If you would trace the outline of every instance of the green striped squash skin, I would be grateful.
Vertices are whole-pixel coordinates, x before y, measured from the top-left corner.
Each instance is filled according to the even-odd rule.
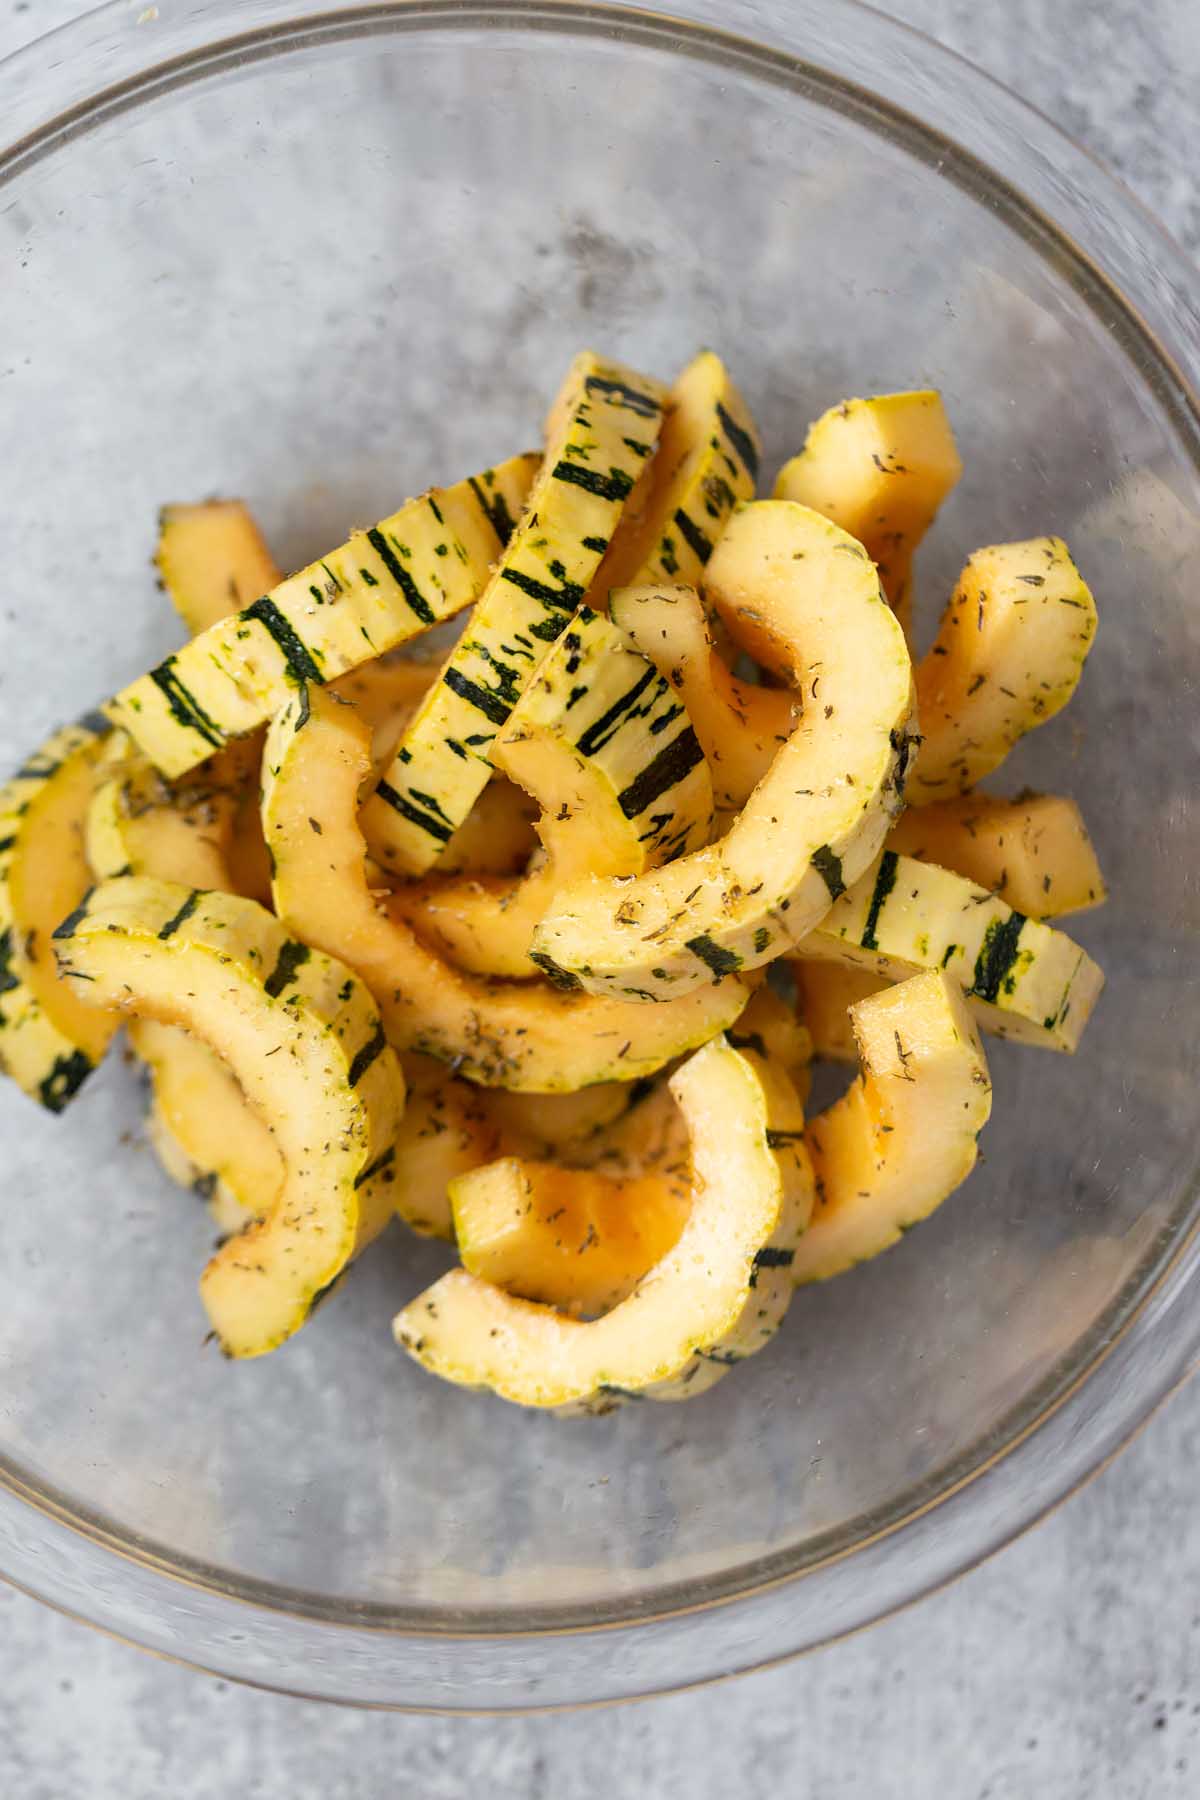
[[[712,789],[702,750],[683,705],[649,661],[633,650],[614,623],[584,606],[569,625],[532,688],[511,716],[510,731],[525,721],[567,743],[579,759],[592,765],[611,789],[621,825],[633,828],[641,848],[644,867],[667,862],[707,842],[713,819]]]
[[[431,868],[489,780],[493,744],[531,678],[583,601],[641,470],[654,451],[661,426],[664,392],[659,385],[586,352],[575,360],[551,417],[556,419],[526,514],[489,581],[470,624],[402,738],[397,754],[367,811],[392,810],[385,861],[396,871],[419,875]],[[373,842],[382,841],[385,829],[372,818]]]
[[[470,875],[446,878],[438,874],[398,887],[397,907],[420,934],[444,950],[449,961],[472,974],[526,978],[536,972],[530,956],[533,933],[562,884],[586,874],[635,875],[708,843],[714,816],[711,776],[690,718],[671,687],[611,620],[584,606],[563,633],[503,727],[495,752],[496,766],[529,793],[541,811],[538,828],[546,858],[521,878],[487,882]]]
[[[852,964],[896,982],[926,970],[942,969],[961,983],[983,1028],[994,1035],[1030,1045],[1074,1052],[1103,985],[1103,973],[1082,948],[1062,932],[1014,911],[995,895],[954,873],[888,850],[834,904],[823,921],[797,948],[803,957]]]
[[[635,496],[598,573],[595,586],[601,600],[615,587],[663,582],[696,585],[736,504],[754,499],[760,456],[759,437],[750,412],[719,356],[704,350],[682,371],[669,392],[662,434],[643,504]]]
[[[299,686],[329,682],[474,604],[521,511],[541,458],[527,453],[446,489],[433,489],[282,583],[241,611],[219,621],[116,696],[105,709],[164,775],[174,778],[187,772],[230,740],[262,726]]]
[[[87,1047],[50,1015],[30,983],[29,933],[35,928],[48,937],[60,920],[50,917],[36,923],[16,917],[11,879],[29,845],[29,808],[34,799],[46,797],[57,780],[75,778],[81,764],[89,770],[97,761],[111,726],[102,714],[93,714],[55,733],[0,789],[0,1069],[51,1113],[64,1111],[92,1070],[111,1032],[101,1027],[90,1032]]]

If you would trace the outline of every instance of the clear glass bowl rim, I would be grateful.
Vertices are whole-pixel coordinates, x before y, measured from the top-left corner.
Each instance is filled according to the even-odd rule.
[[[599,1702],[680,1687],[771,1663],[859,1629],[966,1571],[1054,1508],[1109,1460],[1192,1370],[1200,1352],[1200,1310],[1193,1304],[1200,1254],[1195,1182],[1186,1219],[1058,1370],[932,1486],[817,1559],[791,1567],[786,1553],[663,1593],[647,1611],[438,1617],[308,1603],[306,1597],[183,1563],[33,1485],[0,1458],[0,1574],[51,1605],[174,1660],[282,1691],[361,1704],[428,1710],[503,1710]],[[0,182],[106,117],[244,60],[353,34],[452,29],[604,34],[661,51],[747,66],[760,77],[812,89],[840,109],[871,118],[951,178],[1000,206],[1012,223],[1067,264],[1078,287],[1094,286],[1143,354],[1141,371],[1196,446],[1200,444],[1200,277],[1185,255],[1127,189],[1025,102],[931,39],[853,0],[779,0],[754,10],[755,42],[729,31],[726,0],[689,0],[687,18],[567,0],[396,0],[368,6],[317,0],[214,0],[141,9],[114,0],[0,62]],[[809,1605],[788,1604],[798,1580]]]

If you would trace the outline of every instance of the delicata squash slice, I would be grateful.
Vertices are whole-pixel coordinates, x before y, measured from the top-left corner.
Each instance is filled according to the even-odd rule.
[[[976,1029],[957,984],[932,970],[856,1004],[850,1012],[862,1073],[842,1098],[808,1124],[807,1141],[817,1184],[813,1215],[793,1257],[792,1274],[797,1284],[828,1278],[889,1248],[910,1227],[933,1212],[971,1173],[977,1158],[977,1139],[991,1112],[991,1081]]]
[[[59,921],[76,907],[92,881],[84,851],[84,830],[95,772],[109,727],[102,715],[56,732],[0,789],[0,1069],[51,1112],[62,1112],[106,1050],[119,1021],[96,1005],[84,989],[67,989],[57,978],[51,938]]]
[[[1031,918],[1055,918],[1101,905],[1108,894],[1096,854],[1077,804],[1064,796],[1028,793],[1009,800],[977,791],[955,799],[908,809],[889,833],[887,849],[949,869],[994,892],[1013,909]]]
[[[961,476],[962,466],[940,394],[930,389],[846,400],[825,413],[810,427],[803,450],[783,467],[776,481],[775,498],[796,500],[825,515],[862,543],[877,566],[884,591],[908,634],[912,623],[912,559],[942,504]]]
[[[161,508],[155,562],[161,582],[193,637],[246,607],[277,584],[281,575],[248,508],[242,501],[214,499],[196,504],[172,504]]]
[[[370,777],[369,732],[353,710],[320,690],[303,690],[275,719],[268,735],[263,782],[263,822],[275,865],[275,909],[293,934],[348,963],[376,995],[393,1044],[440,1058],[477,1083],[534,1091],[570,1090],[603,1080],[633,1080],[703,1042],[737,1018],[748,997],[745,988],[735,981],[649,1009],[630,1002],[562,994],[544,983],[490,983],[455,970],[419,939],[399,914],[388,910],[367,887],[364,838],[357,821],[358,794]]]
[[[758,433],[744,401],[719,356],[706,349],[689,363],[669,390],[658,450],[635,488],[594,581],[595,604],[602,607],[611,589],[633,584],[698,581],[735,504],[754,498],[760,455]]]
[[[994,894],[949,871],[888,851],[833,905],[823,922],[799,946],[803,958],[851,964],[895,982],[927,970],[943,970],[964,989],[984,1030],[1013,1041],[1068,1052],[1074,1051],[1104,983],[1102,971],[1079,945],[1062,932],[1012,910]]]
[[[752,502],[735,515],[706,567],[705,596],[733,633],[763,663],[788,678],[801,702],[791,734],[721,841],[631,881],[593,879],[564,889],[535,935],[537,958],[566,986],[659,999],[770,961],[805,935],[873,859],[903,801],[904,776],[912,745],[912,678],[907,646],[862,547],[820,515],[791,502]]]
[[[524,503],[539,459],[522,455],[447,489],[433,489],[261,596],[243,610],[217,622],[110,701],[105,709],[167,777],[182,775],[229,741],[265,723],[300,683],[324,684],[475,603]]]
[[[728,668],[715,645],[699,595],[692,587],[659,585],[615,589],[609,596],[609,615],[639,651],[650,660],[676,692],[688,714],[708,762],[717,808],[740,810],[767,771],[795,724],[795,697],[790,691],[753,685],[738,678]]]
[[[798,1239],[802,1199],[785,1219],[785,1180],[770,1139],[770,1097],[751,1058],[717,1037],[685,1062],[671,1079],[671,1087],[686,1122],[692,1157],[691,1208],[674,1245],[640,1277],[629,1296],[594,1321],[571,1318],[549,1306],[516,1297],[464,1270],[453,1270],[404,1309],[394,1321],[396,1341],[425,1368],[463,1386],[488,1388],[512,1402],[566,1413],[603,1411],[629,1398],[682,1399],[698,1391],[767,1340],[767,1321],[755,1318],[764,1301],[756,1284],[775,1260],[765,1256],[782,1228]],[[793,1242],[779,1249],[790,1270]]]
[[[151,1071],[153,1097],[146,1133],[167,1174],[206,1200],[218,1229],[234,1232],[269,1211],[284,1186],[284,1158],[268,1124],[248,1103],[240,1086],[224,1062],[208,1045],[182,1028],[147,1017],[128,1020],[129,1043]]]
[[[1095,602],[1061,538],[1045,537],[979,549],[969,559],[943,615],[937,638],[917,668],[916,677],[922,743],[908,786],[908,802],[916,807],[966,791],[1000,764],[1020,737],[1056,714],[1073,695],[1097,628]]]
[[[390,869],[419,874],[432,867],[490,779],[494,741],[544,657],[582,603],[644,463],[653,454],[661,425],[664,393],[660,385],[584,351],[574,361],[551,411],[544,461],[530,493],[527,510],[491,574],[471,620],[401,740],[395,760],[366,809],[380,860]]]
[[[516,883],[433,877],[397,891],[395,908],[461,968],[477,973],[529,978],[537,972],[530,955],[533,932],[561,887],[588,875],[634,875],[706,844],[713,819],[712,786],[703,752],[684,708],[650,662],[628,647],[616,625],[583,606],[560,637],[498,735],[492,754],[495,765],[538,801],[543,861]]]
[[[100,885],[54,933],[59,968],[68,992],[84,993],[118,1010],[188,1028],[220,1055],[273,1134],[284,1162],[283,1186],[264,1216],[219,1248],[203,1274],[200,1293],[221,1346],[234,1357],[269,1353],[300,1327],[323,1292],[391,1216],[394,1144],[404,1102],[404,1081],[369,992],[346,968],[289,937],[283,926],[255,903],[223,894],[204,894],[173,884],[130,877]]]

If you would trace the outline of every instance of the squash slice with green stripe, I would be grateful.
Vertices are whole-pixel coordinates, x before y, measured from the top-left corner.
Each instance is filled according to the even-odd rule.
[[[293,1335],[352,1257],[380,1231],[391,1215],[394,1142],[404,1103],[404,1081],[370,994],[348,969],[291,938],[277,920],[252,901],[134,877],[101,884],[54,936],[60,971],[67,985],[119,1010],[191,1030],[221,1056],[274,1137],[284,1163],[283,1187],[265,1215],[216,1251],[201,1280],[201,1296],[222,1348],[235,1358],[265,1354]]]
[[[51,940],[58,923],[78,905],[92,881],[84,850],[84,829],[96,768],[110,727],[99,715],[58,731],[0,789],[0,1067],[21,1089],[55,1114],[63,1110],[107,1049],[119,1023],[81,988],[69,988],[58,980]]]
[[[830,409],[810,427],[803,450],[783,467],[777,479],[774,497],[798,501],[825,515],[862,543],[877,565],[885,593],[909,636],[912,622],[912,562],[915,551],[933,523],[940,506],[961,477],[962,465],[940,394],[932,389],[849,399]]]
[[[851,1013],[862,1073],[842,1098],[808,1124],[807,1143],[816,1177],[816,1202],[811,1221],[796,1250],[791,1273],[798,1284],[829,1278],[891,1247],[907,1229],[932,1213],[970,1174],[977,1160],[977,1139],[990,1114],[992,1088],[977,1030],[956,983],[932,970],[856,1004]]]
[[[263,823],[275,863],[274,894],[277,911],[293,933],[347,962],[376,994],[393,1044],[447,1061],[474,1082],[534,1091],[570,1090],[604,1080],[635,1080],[711,1037],[738,1016],[748,996],[738,982],[653,1008],[560,993],[545,983],[492,983],[455,971],[370,893],[364,869],[365,843],[357,821],[358,796],[371,774],[368,731],[355,712],[318,690],[297,696],[272,723],[264,760]]]
[[[630,650],[616,624],[584,607],[563,633],[500,732],[493,753],[495,765],[533,797],[541,809],[538,831],[545,857],[518,882],[433,878],[398,890],[394,908],[457,966],[475,973],[529,978],[538,973],[530,955],[534,930],[564,884],[589,875],[630,876],[669,861],[707,843],[713,819],[712,788],[704,754],[684,707],[647,659]]]
[[[1001,763],[1021,736],[1053,717],[1072,698],[1095,635],[1098,620],[1094,601],[1061,537],[1046,537],[980,549],[970,557],[942,617],[937,639],[916,669],[922,744],[908,788],[910,805],[919,806],[969,790]]]
[[[903,635],[862,547],[823,517],[792,502],[753,502],[735,514],[707,567],[705,595],[740,644],[787,679],[799,699],[799,717],[763,777],[721,841],[630,882],[591,879],[562,891],[534,938],[542,966],[591,993],[640,993],[658,999],[772,960],[808,933],[875,856],[903,802],[904,773],[913,744],[912,669]]]
[[[748,409],[719,356],[706,349],[689,363],[669,390],[660,442],[654,457],[633,495],[594,581],[595,604],[602,607],[611,589],[639,583],[697,583],[736,504],[754,498],[760,455],[758,434]]]
[[[639,375],[585,352],[575,359],[552,410],[545,457],[522,520],[494,570],[470,622],[403,737],[395,761],[366,810],[381,861],[392,870],[420,875],[432,867],[490,778],[495,739],[545,657],[583,601],[644,462],[653,454],[662,422],[663,388]]]
[[[795,726],[795,696],[789,691],[751,684],[736,677],[725,664],[714,643],[698,593],[692,587],[659,585],[616,589],[609,596],[609,616],[670,683],[688,713],[708,763],[718,809],[741,810]]]
[[[1009,800],[979,791],[952,800],[908,809],[894,825],[886,847],[908,856],[949,869],[992,891],[1013,908],[1031,918],[1056,918],[1102,905],[1108,893],[1096,854],[1077,804],[1064,796],[1028,793]]]
[[[1012,1041],[1073,1053],[1103,986],[1104,974],[1084,950],[1063,932],[1014,911],[994,894],[949,871],[888,851],[836,902],[818,928],[800,944],[803,958],[851,964],[893,983],[924,971],[944,970],[964,990],[984,1030]]]
[[[184,774],[229,741],[263,725],[299,685],[327,683],[474,604],[526,498],[539,459],[523,455],[447,489],[434,489],[270,590],[241,611],[217,622],[118,695],[105,709],[168,778]]]
[[[674,1246],[640,1277],[630,1294],[600,1318],[586,1321],[566,1316],[549,1305],[522,1299],[462,1269],[450,1272],[402,1311],[393,1324],[398,1343],[427,1370],[463,1386],[488,1388],[508,1401],[567,1414],[601,1412],[630,1399],[684,1399],[698,1392],[768,1340],[768,1314],[785,1308],[791,1289],[790,1266],[806,1209],[802,1192],[789,1193],[772,1138],[771,1098],[751,1057],[718,1038],[689,1058],[671,1078],[671,1088],[684,1117],[691,1148],[691,1205]],[[783,1295],[766,1294],[766,1280],[784,1270]],[[775,1244],[782,1231],[790,1242]]]

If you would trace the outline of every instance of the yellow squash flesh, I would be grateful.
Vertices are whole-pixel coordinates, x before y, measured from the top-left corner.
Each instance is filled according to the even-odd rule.
[[[1011,908],[1032,918],[1054,918],[1102,905],[1108,892],[1091,841],[1076,803],[1060,795],[1026,794],[1010,801],[978,791],[952,800],[910,809],[899,818],[889,835],[887,847],[908,856],[945,867],[998,894]]]
[[[249,510],[242,501],[214,499],[197,504],[173,504],[161,508],[155,561],[163,585],[192,637],[240,611],[277,584],[281,575]]]
[[[908,803],[917,807],[967,791],[998,766],[1021,736],[1054,716],[1073,695],[1096,632],[1096,606],[1062,538],[1046,537],[980,549],[970,557],[944,613],[936,641],[917,667],[916,680],[922,743],[908,786]]]
[[[961,476],[962,466],[940,395],[931,389],[847,400],[829,410],[810,427],[803,451],[784,466],[776,482],[775,497],[801,502],[834,521],[863,545],[878,566],[882,586],[909,636],[912,618],[912,562],[915,551],[932,524],[941,505]]]
[[[403,1310],[394,1321],[397,1342],[429,1371],[468,1387],[486,1387],[511,1402],[568,1413],[605,1410],[629,1397],[686,1398],[747,1353],[741,1342],[744,1316],[755,1306],[756,1261],[780,1226],[785,1184],[769,1139],[768,1097],[750,1059],[718,1038],[687,1060],[672,1078],[672,1088],[686,1121],[691,1148],[694,1200],[675,1246],[638,1281],[632,1293],[599,1319],[581,1322],[540,1303],[519,1299],[463,1270],[452,1271]],[[725,1346],[736,1335],[737,1352]]]
[[[693,587],[659,585],[617,589],[609,595],[609,614],[638,650],[649,659],[677,693],[690,718],[709,765],[716,805],[723,810],[738,810],[745,804],[794,728],[795,699],[790,691],[753,685],[733,675],[716,648],[700,599]]]
[[[734,635],[760,662],[788,679],[800,703],[798,720],[743,809],[718,843],[632,881],[583,881],[563,891],[534,937],[539,960],[563,981],[595,993],[642,994],[655,999],[694,990],[703,983],[769,962],[804,936],[872,860],[901,806],[913,702],[911,666],[904,638],[862,547],[821,516],[789,501],[751,503],[734,516],[706,569],[705,596]]]
[[[792,1263],[793,1280],[802,1283],[828,1278],[889,1248],[911,1226],[929,1215],[968,1177],[977,1159],[977,1138],[991,1111],[991,1081],[975,1027],[955,982],[930,971],[856,1004],[851,1013],[862,1073],[841,1099],[807,1125],[807,1142],[816,1179],[816,1205]]]
[[[272,723],[264,763],[264,825],[275,862],[274,892],[277,912],[296,936],[345,960],[376,995],[393,1044],[450,1062],[473,1082],[532,1091],[567,1091],[599,1081],[636,1079],[712,1036],[736,1018],[748,996],[735,982],[647,1009],[632,1003],[563,994],[545,984],[488,982],[457,972],[418,939],[403,919],[377,904],[366,883],[364,842],[356,811],[359,791],[370,776],[369,733],[354,711],[319,691],[297,697]]]
[[[237,1358],[266,1354],[294,1333],[350,1259],[381,1230],[392,1212],[391,1157],[404,1099],[404,1082],[370,995],[345,967],[291,939],[279,922],[251,901],[134,877],[101,884],[60,927],[54,938],[60,971],[70,990],[93,995],[112,1008],[190,1030],[220,1056],[273,1136],[285,1166],[282,1187],[266,1214],[219,1248],[201,1277],[201,1297],[224,1351]]]

